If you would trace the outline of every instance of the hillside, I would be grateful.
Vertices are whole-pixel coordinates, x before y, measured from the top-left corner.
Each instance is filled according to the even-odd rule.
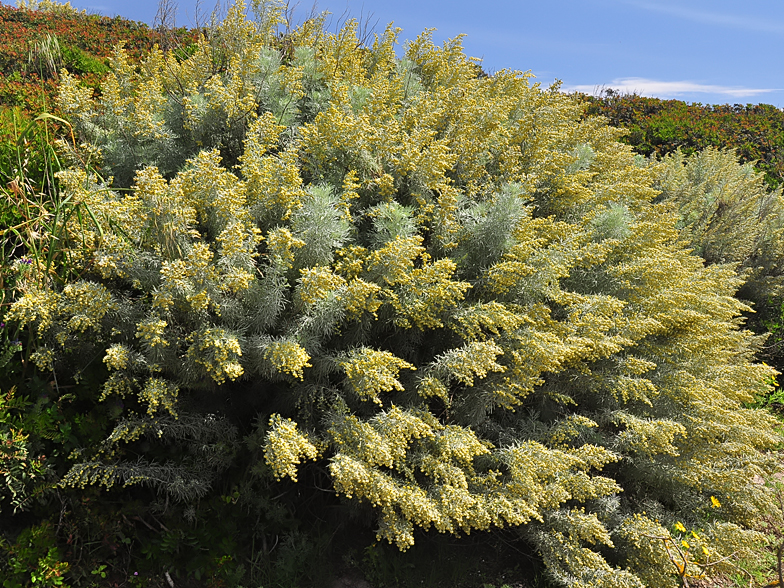
[[[53,108],[53,98],[60,68],[65,68],[87,85],[97,86],[102,75],[108,71],[108,60],[117,45],[122,42],[130,58],[136,61],[164,38],[159,31],[152,30],[148,25],[117,17],[112,18],[81,12],[63,7],[35,11],[0,3],[0,107],[9,108],[16,107],[29,114],[36,114]],[[184,28],[167,32],[165,40],[175,39],[185,45],[193,41],[195,35]]]
[[[606,117],[611,125],[627,129],[629,133],[621,140],[633,147],[636,152],[646,156],[654,155],[660,157],[680,149],[688,155],[710,146],[733,149],[743,162],[753,163],[757,169],[765,174],[766,181],[772,189],[784,183],[784,111],[768,104],[705,105],[616,93],[608,91],[599,97],[583,95],[586,116],[600,115]]]

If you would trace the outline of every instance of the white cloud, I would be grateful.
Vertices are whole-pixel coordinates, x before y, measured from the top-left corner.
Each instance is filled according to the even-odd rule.
[[[725,95],[735,98],[752,97],[767,93],[779,91],[778,89],[763,89],[705,84],[689,81],[664,81],[641,78],[621,78],[602,85],[580,85],[564,86],[563,91],[577,91],[591,94],[595,94],[605,88],[611,88],[622,93],[634,93],[644,96],[664,98],[674,98],[685,94],[700,93]]]
[[[667,14],[679,18],[706,24],[725,26],[737,29],[743,29],[760,32],[784,33],[784,23],[771,19],[754,18],[739,14],[728,14],[695,9],[678,4],[671,4],[646,0],[621,0],[625,3],[645,10]]]

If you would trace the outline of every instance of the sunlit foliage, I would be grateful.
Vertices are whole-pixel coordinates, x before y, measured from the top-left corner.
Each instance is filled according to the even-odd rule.
[[[742,164],[732,151],[708,148],[687,158],[680,149],[654,165],[655,175],[654,187],[661,191],[660,199],[673,205],[678,211],[678,228],[697,253],[710,263],[735,264],[736,270],[745,280],[736,296],[754,303],[751,325],[757,332],[771,331],[773,335],[766,343],[766,355],[780,370],[782,363],[781,336],[781,307],[784,279],[781,261],[784,256],[784,200],[781,187],[770,190],[761,173],[755,171],[750,164]]]
[[[395,56],[396,30],[390,27],[368,47],[359,42],[356,22],[333,35],[311,20],[282,41],[273,34],[283,12],[276,5],[256,4],[252,21],[237,4],[210,40],[204,38],[186,61],[156,51],[136,70],[119,48],[99,99],[64,73],[60,102],[87,144],[69,147],[73,161],[92,161],[98,169],[76,165],[60,176],[68,195],[88,204],[100,227],[72,224],[91,252],[82,259],[83,279],[59,291],[31,280],[8,317],[36,330],[42,369],[52,369],[62,379],[101,359],[109,370],[101,399],[121,395],[126,403],[114,431],[101,446],[79,452],[62,485],[148,484],[183,501],[206,495],[217,473],[230,466],[254,468],[231,448],[244,417],[229,406],[250,394],[270,476],[297,480],[315,459],[327,468],[337,494],[375,507],[379,536],[407,550],[421,528],[456,534],[505,527],[519,528],[540,553],[555,580],[570,586],[674,586],[660,537],[677,521],[700,527],[715,560],[754,543],[748,526],[773,500],[765,487],[751,482],[775,467],[765,452],[778,442],[769,416],[742,406],[765,388],[773,370],[751,362],[758,340],[738,327],[743,305],[732,297],[740,282],[731,267],[705,264],[681,242],[670,206],[656,203],[651,173],[600,119],[581,120],[581,107],[571,98],[531,83],[530,75],[510,70],[479,78],[475,61],[464,55],[459,37],[438,48],[427,31]],[[123,449],[142,438],[179,448],[138,460]]]

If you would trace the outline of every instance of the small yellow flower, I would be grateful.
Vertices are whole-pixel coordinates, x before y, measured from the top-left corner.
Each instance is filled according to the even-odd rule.
[[[684,526],[681,522],[677,522],[675,525],[675,529],[681,532],[686,532],[686,528]]]
[[[704,546],[702,546],[702,550],[704,554],[704,555],[709,556],[710,554],[710,552],[708,548]]]
[[[713,509],[714,508],[719,508],[721,507],[721,503],[719,501],[715,496],[711,496],[711,501]]]
[[[681,543],[684,548],[689,549],[690,547],[689,543],[685,540],[681,540],[683,541]]]

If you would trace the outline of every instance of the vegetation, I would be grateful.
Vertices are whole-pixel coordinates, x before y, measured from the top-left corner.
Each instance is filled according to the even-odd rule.
[[[21,8],[0,3],[0,105],[17,106],[37,114],[51,104],[56,91],[55,79],[63,66],[89,85],[96,86],[106,70],[106,62],[116,45],[122,42],[131,59],[137,60],[162,39],[162,33],[143,24],[123,19],[89,15],[56,2],[23,2]],[[175,38],[183,46],[195,40],[195,34],[184,29],[166,31],[166,36]],[[46,103],[41,104],[42,87]]]
[[[654,185],[662,194],[658,198],[676,205],[679,215],[678,228],[699,255],[712,264],[734,264],[737,272],[745,281],[736,296],[752,303],[755,310],[751,315],[751,326],[758,332],[772,331],[773,336],[767,343],[766,357],[780,370],[784,365],[780,347],[780,302],[782,298],[782,274],[781,261],[784,257],[784,204],[781,187],[771,191],[766,184],[762,173],[755,172],[750,164],[741,164],[731,150],[718,150],[711,147],[688,157],[680,150],[664,157],[660,163],[654,165],[656,177]]]
[[[33,120],[42,113],[60,114],[55,107],[59,72],[65,67],[81,84],[100,90],[100,80],[108,70],[107,63],[114,47],[122,42],[130,58],[136,62],[157,43],[168,43],[186,47],[195,39],[195,33],[184,29],[154,30],[141,23],[92,15],[49,0],[21,2],[19,8],[0,3],[0,183],[4,186],[20,174],[36,185],[45,182],[44,171],[49,165],[48,145],[52,142],[52,133],[61,130],[57,120],[49,119],[45,125],[33,124]]]
[[[612,125],[628,129],[628,133],[622,140],[633,147],[641,155],[662,157],[680,148],[687,156],[708,147],[727,148],[733,150],[743,162],[752,164],[765,175],[765,181],[772,189],[784,182],[784,111],[770,105],[714,105],[690,104],[677,100],[668,100],[621,94],[608,90],[600,97],[581,96],[588,116],[600,115],[606,117]]]
[[[396,28],[364,45],[353,20],[332,34],[317,17],[281,38],[281,5],[254,1],[250,21],[241,2],[185,52],[152,50],[137,64],[126,49],[116,47],[98,92],[71,73],[61,75],[58,99],[61,139],[42,169],[49,182],[25,181],[24,164],[16,167],[8,195],[15,224],[5,231],[5,283],[12,300],[0,326],[5,366],[0,399],[2,560],[5,586],[296,586],[326,583],[331,575],[362,574],[376,585],[495,585],[524,579],[531,586],[671,587],[749,567],[781,521],[777,420],[753,404],[776,393],[775,370],[753,359],[765,340],[744,329],[739,287],[776,294],[780,192],[771,192],[729,154],[710,150],[686,161],[680,152],[653,166],[617,140],[623,134],[598,117],[585,118],[579,100],[533,84],[519,71],[483,76],[456,39],[437,47],[426,32],[395,56]],[[415,562],[435,557],[452,565],[428,576]],[[732,211],[747,220],[741,235],[727,219]],[[17,162],[26,145],[15,139]]]

